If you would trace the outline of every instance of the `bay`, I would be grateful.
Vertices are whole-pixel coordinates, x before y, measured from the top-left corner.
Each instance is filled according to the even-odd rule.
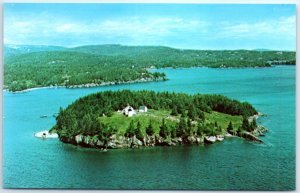
[[[277,66],[270,68],[250,68],[228,69],[195,68],[183,69],[162,69],[156,70],[166,73],[170,80],[163,82],[142,83],[78,89],[55,88],[39,89],[28,92],[15,94],[4,91],[4,104],[3,175],[4,188],[60,188],[113,189],[190,189],[213,190],[291,190],[295,189],[295,139],[295,102],[295,74],[296,70],[295,66]],[[52,115],[58,112],[59,107],[66,107],[78,98],[94,92],[119,89],[167,91],[182,92],[191,94],[198,93],[221,94],[242,101],[249,101],[258,111],[267,115],[258,120],[259,124],[266,126],[270,131],[263,139],[266,143],[261,145],[236,138],[226,139],[224,142],[206,146],[157,147],[153,148],[120,150],[111,150],[107,152],[102,152],[92,149],[87,149],[64,144],[57,140],[41,140],[34,138],[33,134],[39,131],[49,129],[55,124],[55,119]],[[47,118],[39,118],[43,115],[47,115]]]

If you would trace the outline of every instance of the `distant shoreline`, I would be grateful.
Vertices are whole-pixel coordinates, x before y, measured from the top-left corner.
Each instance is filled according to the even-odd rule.
[[[67,87],[63,86],[42,86],[44,87],[39,87],[29,88],[24,90],[16,91],[11,91],[7,89],[3,89],[3,92],[7,92],[15,94],[22,93],[30,92],[31,91],[36,90],[47,89],[52,88],[50,89],[65,88]]]
[[[99,87],[116,85],[129,84],[139,83],[150,82],[157,82],[169,80],[167,76],[165,80],[162,78],[158,78],[158,80],[154,80],[150,78],[146,79],[144,78],[136,80],[129,81],[123,82],[114,82],[112,81],[99,84],[93,83],[88,83],[79,85],[61,86],[63,85],[53,86],[47,86],[35,87],[22,90],[18,91],[11,91],[8,89],[3,89],[3,92],[9,92],[14,94],[23,93],[29,92],[34,90],[45,89],[54,88],[52,89],[63,88],[71,88],[69,89],[76,88],[86,88]],[[296,65],[281,64],[280,65],[262,66],[263,67],[258,66],[248,67],[219,67],[215,68],[204,66],[198,66],[186,68],[184,67],[174,68],[170,67],[162,68],[148,68],[145,70],[149,71],[154,70],[154,71],[162,69],[184,69],[199,68],[203,68],[222,69],[253,69],[260,68],[258,69],[267,68],[271,68],[279,66],[294,66]]]
[[[84,88],[102,87],[116,85],[131,84],[138,83],[157,82],[169,80],[167,79],[159,78],[156,80],[148,78],[148,79],[143,78],[143,79],[134,80],[130,81],[122,82],[105,82],[100,84],[90,83],[78,85],[62,86],[46,86],[30,88],[18,91],[11,91],[7,89],[3,89],[3,92],[9,92],[15,94],[30,92],[30,91],[44,89],[52,89],[65,88],[69,89]]]

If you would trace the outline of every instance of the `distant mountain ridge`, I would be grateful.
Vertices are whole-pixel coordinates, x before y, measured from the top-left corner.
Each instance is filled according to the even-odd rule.
[[[180,49],[164,46],[130,46],[118,44],[112,44],[90,45],[78,46],[69,48],[61,46],[43,45],[24,45],[4,44],[4,57],[16,56],[22,54],[34,52],[53,51],[71,51],[91,54],[98,55],[112,55],[110,56],[119,55],[134,55],[145,54],[145,53],[149,54],[154,53],[156,54],[160,52],[171,51],[179,52],[186,51],[259,51],[263,52],[282,51],[284,50],[274,50],[261,48],[249,50],[241,49],[243,50],[208,50],[186,49]]]
[[[4,57],[16,56],[22,54],[30,53],[33,52],[50,51],[57,51],[64,50],[67,48],[59,46],[55,46],[37,45],[20,45],[6,44],[8,45],[4,45]]]
[[[112,56],[117,55],[128,55],[126,56],[133,55],[146,54],[157,53],[160,51],[174,51],[178,49],[176,49],[164,46],[130,46],[115,44],[109,44],[105,45],[92,45],[82,46],[71,48],[68,50],[71,51],[99,55],[108,55]]]
[[[253,49],[253,51],[277,51],[275,50],[267,49],[259,48],[257,49]]]

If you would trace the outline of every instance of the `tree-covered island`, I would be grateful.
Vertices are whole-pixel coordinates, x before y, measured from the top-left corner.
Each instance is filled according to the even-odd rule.
[[[21,46],[17,48],[14,47],[4,46],[4,88],[13,91],[20,91],[31,88],[42,87],[63,86],[68,88],[79,87],[88,87],[130,83],[152,81],[158,81],[167,80],[165,73],[152,72],[148,70],[152,68],[207,67],[217,68],[238,67],[268,67],[279,64],[295,65],[295,52],[281,51],[243,50],[186,50],[160,46],[133,46],[111,45],[95,45],[93,46],[84,46],[72,48],[68,48],[51,46]]]
[[[103,149],[112,148],[130,148],[144,146],[170,146],[184,144],[196,144],[213,143],[217,141],[222,141],[227,136],[237,136],[248,139],[253,141],[262,142],[258,137],[268,130],[256,124],[256,117],[258,113],[253,106],[246,102],[241,102],[219,95],[203,95],[199,94],[191,95],[180,93],[145,91],[135,91],[123,90],[121,91],[110,91],[100,92],[80,98],[70,105],[65,109],[61,108],[56,120],[56,124],[49,132],[56,132],[62,142],[88,147]]]

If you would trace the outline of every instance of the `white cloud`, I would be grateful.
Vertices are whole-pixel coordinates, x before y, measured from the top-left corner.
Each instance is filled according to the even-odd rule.
[[[251,23],[238,23],[236,24],[222,23],[220,27],[222,29],[220,35],[226,37],[238,38],[245,37],[256,37],[264,35],[268,36],[277,37],[291,37],[295,38],[296,32],[295,34],[296,26],[296,20],[295,16],[290,16],[292,17],[282,17],[276,20],[262,21]]]
[[[133,17],[117,19],[108,19],[94,22],[78,21],[60,18],[52,18],[44,15],[41,17],[23,18],[5,18],[6,20],[4,27],[4,38],[5,43],[27,43],[37,38],[43,39],[44,37],[65,36],[87,36],[91,35],[94,36],[121,37],[127,37],[133,39],[138,39],[147,36],[160,37],[164,37],[178,31],[190,33],[189,32],[202,29],[204,32],[207,25],[207,23],[199,20],[186,20],[181,18],[159,17],[148,17],[144,18],[138,17]]]
[[[40,15],[22,16],[15,15],[4,18],[4,44],[46,44],[71,46],[85,44],[119,43],[124,44],[163,45],[178,46],[185,45],[184,47],[205,45],[204,43],[217,45],[217,42],[224,39],[231,40],[236,40],[236,42],[243,42],[244,45],[252,43],[254,39],[257,41],[262,40],[267,36],[269,42],[276,44],[277,48],[284,41],[289,40],[288,43],[292,45],[295,40],[296,34],[296,16],[286,17],[270,20],[266,20],[262,19],[256,22],[229,22],[219,21],[215,23],[210,22],[199,19],[188,19],[180,17],[130,17],[93,19],[93,21],[83,20],[78,20],[60,17],[56,17],[44,13]],[[282,41],[272,41],[280,39]],[[219,45],[224,47],[225,45]]]
[[[80,28],[81,26],[71,23],[65,23],[63,24],[57,24],[55,27],[55,32],[61,33],[70,32],[74,32],[72,33],[76,32],[82,28]]]
[[[188,32],[193,31],[200,28],[205,28],[205,22],[200,22],[196,20],[186,20],[179,18],[139,18],[133,17],[135,18],[128,18],[116,20],[107,20],[98,24],[98,28],[97,27],[94,29],[99,29],[100,34],[100,29],[104,33],[110,34],[112,33],[118,35],[141,36],[145,35],[146,36],[166,36],[171,34],[175,31],[184,31]]]

